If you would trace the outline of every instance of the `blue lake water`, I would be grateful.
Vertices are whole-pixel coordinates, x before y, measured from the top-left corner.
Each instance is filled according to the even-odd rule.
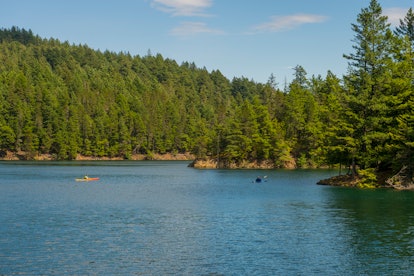
[[[414,193],[385,190],[359,190],[315,185],[318,180],[337,174],[334,170],[199,170],[187,167],[188,162],[128,161],[85,162],[0,162],[0,275],[218,275],[413,275],[414,268]],[[101,177],[97,182],[75,182],[75,178],[85,175]],[[257,175],[267,175],[266,182],[258,184],[253,182]]]

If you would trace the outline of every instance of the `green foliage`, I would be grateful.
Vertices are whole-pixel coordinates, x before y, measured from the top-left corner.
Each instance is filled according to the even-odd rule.
[[[15,143],[16,138],[13,130],[11,127],[2,125],[4,126],[0,126],[0,149],[13,149],[13,146]]]
[[[342,128],[334,131],[334,137],[331,149],[335,149],[332,155],[336,157],[342,155],[349,157],[355,173],[357,165],[361,168],[375,168],[379,170],[387,169],[398,163],[398,144],[411,138],[405,136],[399,143],[396,138],[400,132],[396,119],[400,116],[407,116],[413,111],[406,108],[406,104],[413,93],[413,59],[411,45],[403,41],[407,38],[396,37],[391,30],[386,16],[382,15],[382,9],[376,0],[371,0],[369,7],[363,9],[357,18],[357,24],[352,25],[355,34],[355,53],[343,56],[349,60],[349,73],[345,78],[345,92],[342,100],[344,108],[344,119]]]
[[[344,56],[349,60],[350,70],[350,74],[345,77],[347,93],[347,115],[346,119],[349,124],[353,126],[353,137],[356,148],[352,157],[358,159],[359,164],[364,168],[374,166],[379,163],[381,154],[375,154],[383,151],[382,146],[385,138],[384,133],[385,129],[383,128],[386,118],[386,114],[389,107],[388,102],[390,75],[387,69],[391,61],[392,53],[391,55],[392,36],[386,16],[382,15],[382,10],[377,1],[372,0],[369,7],[363,9],[357,18],[357,24],[352,24],[355,34],[355,53]]]
[[[157,153],[175,153],[190,152],[201,157],[222,154],[222,158],[237,159],[267,159],[276,158],[272,146],[283,137],[275,131],[280,128],[280,121],[270,119],[269,110],[263,103],[264,86],[244,78],[236,78],[231,82],[217,70],[210,72],[188,63],[178,65],[175,61],[163,58],[160,54],[141,57],[123,53],[99,52],[82,45],[76,46],[53,39],[41,40],[29,31],[13,28],[0,30],[0,124],[1,128],[0,145],[2,149],[16,151],[23,150],[32,154],[49,153],[60,159],[73,159],[79,154],[101,157],[105,156],[131,158],[132,154],[142,153],[151,156]],[[219,132],[221,136],[221,143],[216,143]],[[222,129],[232,127],[234,132]],[[272,87],[269,92],[278,92]]]
[[[352,25],[355,52],[344,56],[349,62],[349,72],[342,80],[328,71],[325,79],[320,76],[308,78],[305,69],[299,65],[294,68],[294,80],[281,91],[277,88],[276,78],[273,73],[266,84],[257,83],[244,77],[229,80],[216,69],[211,72],[187,62],[180,65],[161,55],[132,56],[128,53],[99,52],[84,45],[70,45],[54,39],[41,39],[30,31],[18,28],[0,29],[0,150],[25,151],[32,156],[41,153],[49,153],[59,159],[74,159],[79,154],[91,156],[132,158],[132,154],[146,154],[149,159],[161,153],[191,153],[200,158],[216,158],[223,164],[242,163],[246,161],[271,161],[277,167],[315,167],[330,164],[342,164],[352,166],[352,171],[363,177],[362,187],[371,187],[376,180],[374,170],[398,169],[404,166],[414,169],[414,62],[412,28],[413,17],[411,8],[399,27],[393,32],[377,1],[371,0],[370,5],[357,16],[357,23]]]
[[[298,159],[297,164],[298,167],[301,168],[306,168],[308,167],[306,155],[303,152]]]
[[[357,184],[358,189],[359,188],[368,189],[377,188],[378,186],[378,182],[374,167],[369,169],[361,170],[358,172],[360,180],[359,181]]]
[[[414,13],[412,7],[408,10],[408,11],[404,19],[400,19],[400,25],[396,28],[395,33],[398,36],[404,37],[405,36],[408,38],[411,43],[411,44],[414,49]]]

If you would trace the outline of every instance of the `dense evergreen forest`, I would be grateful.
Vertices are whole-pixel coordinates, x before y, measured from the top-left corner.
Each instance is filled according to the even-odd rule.
[[[135,154],[144,154],[150,158],[155,154],[172,153],[192,153],[195,157],[219,160],[222,167],[245,162],[265,162],[274,167],[315,167],[333,164],[348,165],[352,174],[358,174],[358,170],[397,171],[406,167],[411,175],[414,167],[414,15],[411,8],[397,28],[392,28],[377,1],[373,0],[357,16],[357,22],[351,25],[355,35],[352,39],[354,52],[343,56],[349,65],[347,74],[339,78],[329,71],[325,76],[308,76],[304,68],[298,64],[293,71],[294,79],[281,89],[271,74],[267,83],[259,83],[245,77],[226,78],[219,70],[208,71],[189,62],[180,64],[161,55],[132,56],[128,53],[101,52],[84,45],[75,45],[55,39],[43,39],[27,30],[16,27],[0,30],[0,149],[3,153],[25,151],[30,159],[39,154],[51,154],[57,159],[74,159],[79,154],[87,156],[131,158]]]

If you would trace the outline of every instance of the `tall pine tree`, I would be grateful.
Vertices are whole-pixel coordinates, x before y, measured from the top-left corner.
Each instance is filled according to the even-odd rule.
[[[382,157],[383,148],[384,144],[387,139],[387,130],[383,127],[387,125],[387,104],[390,80],[389,67],[392,62],[391,53],[392,40],[393,36],[386,16],[382,15],[382,9],[377,0],[371,0],[369,7],[362,9],[360,14],[357,17],[357,23],[352,25],[352,30],[356,33],[353,42],[355,43],[353,47],[355,52],[344,56],[349,62],[349,71],[347,76],[345,76],[347,110],[345,112],[347,123],[353,126],[353,130],[349,138],[348,144],[354,147],[348,151],[352,153],[351,160],[353,171],[356,174],[356,164],[362,168],[377,167],[387,162]]]

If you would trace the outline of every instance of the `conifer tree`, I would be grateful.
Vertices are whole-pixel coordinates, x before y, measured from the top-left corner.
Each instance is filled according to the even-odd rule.
[[[407,13],[404,19],[400,19],[400,25],[396,28],[395,33],[399,36],[403,36],[401,37],[407,36],[410,41],[413,48],[414,50],[414,13],[412,8],[410,8]]]
[[[394,53],[394,62],[393,73],[394,77],[391,87],[394,97],[391,102],[392,106],[392,124],[396,127],[389,129],[392,134],[392,138],[388,146],[395,154],[391,155],[394,159],[393,167],[397,171],[404,168],[407,179],[412,179],[414,172],[414,112],[413,108],[414,102],[414,14],[412,8],[410,8],[404,20],[400,20],[400,26],[396,28],[395,34],[397,35]]]
[[[348,140],[348,144],[353,148],[347,149],[351,154],[352,171],[356,174],[356,164],[363,168],[368,167],[377,167],[381,161],[381,157],[382,147],[386,138],[386,131],[382,128],[385,125],[387,108],[387,96],[390,80],[390,76],[388,69],[392,61],[391,55],[392,35],[387,17],[382,14],[382,9],[377,0],[371,0],[370,4],[367,8],[363,8],[357,18],[357,23],[352,25],[352,30],[356,33],[353,42],[355,43],[353,47],[355,52],[344,56],[349,62],[349,71],[347,76],[345,76],[347,109],[345,114],[348,124],[353,125],[353,130]]]

